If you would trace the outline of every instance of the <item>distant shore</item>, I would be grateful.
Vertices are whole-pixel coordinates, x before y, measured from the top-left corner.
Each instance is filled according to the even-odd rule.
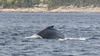
[[[21,8],[13,9],[9,8],[11,9],[6,8],[4,9],[0,9],[0,12],[78,12],[91,13],[100,13],[100,8],[96,7],[97,8],[64,8],[60,7],[56,9],[49,10],[46,8]]]

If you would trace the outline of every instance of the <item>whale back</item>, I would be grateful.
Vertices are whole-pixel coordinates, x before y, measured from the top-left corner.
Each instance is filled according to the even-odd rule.
[[[55,39],[64,38],[64,35],[60,32],[53,27],[55,26],[51,26],[47,27],[47,28],[43,30],[38,33],[36,33],[42,37],[42,38],[47,39]]]

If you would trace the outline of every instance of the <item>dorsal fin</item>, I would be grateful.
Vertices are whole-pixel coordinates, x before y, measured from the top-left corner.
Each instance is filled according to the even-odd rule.
[[[47,29],[51,29],[54,28],[54,25],[50,26],[48,26]]]

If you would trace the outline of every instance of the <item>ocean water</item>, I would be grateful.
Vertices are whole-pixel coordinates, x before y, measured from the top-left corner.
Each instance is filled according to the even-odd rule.
[[[96,13],[5,13],[1,12],[0,15],[0,56],[100,56],[100,14]],[[79,39],[71,40],[62,40],[64,41],[53,39],[25,39],[25,37],[30,36],[34,34],[51,25],[54,25],[56,29],[60,31],[64,34],[66,38],[87,38],[87,40],[77,40]]]

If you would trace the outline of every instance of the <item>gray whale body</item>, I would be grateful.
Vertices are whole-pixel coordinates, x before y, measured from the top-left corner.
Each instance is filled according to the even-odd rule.
[[[54,28],[54,26],[50,26],[46,28],[38,33],[36,34],[42,37],[44,39],[63,39],[64,37],[64,35],[59,31]]]

